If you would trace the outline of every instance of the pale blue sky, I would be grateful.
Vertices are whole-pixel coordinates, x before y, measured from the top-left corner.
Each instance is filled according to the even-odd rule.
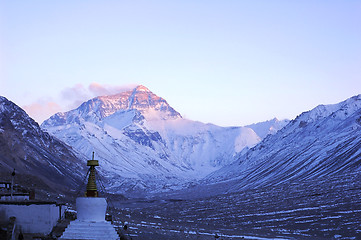
[[[183,0],[175,1],[75,1],[25,1],[0,1],[0,94],[26,109],[31,116],[40,121],[56,111],[69,110],[74,104],[93,96],[96,92],[88,91],[88,87],[95,83],[106,88],[142,84],[163,98],[186,118],[223,126],[244,125],[274,118],[291,118],[320,104],[336,103],[361,92],[361,1],[240,1]]]

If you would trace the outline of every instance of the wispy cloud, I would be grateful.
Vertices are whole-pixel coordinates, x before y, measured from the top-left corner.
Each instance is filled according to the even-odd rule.
[[[110,85],[104,85],[97,83],[91,83],[88,88],[91,93],[95,96],[98,96],[111,95],[126,91],[130,90],[136,87],[137,86],[133,84],[131,85],[124,85],[120,86]]]
[[[59,96],[59,100],[66,111],[77,107],[83,102],[88,100],[93,97],[89,90],[87,89],[90,87],[84,87],[84,85],[80,84],[76,84],[76,85],[66,88],[61,91]]]
[[[38,122],[41,123],[48,118],[58,112],[68,111],[72,109],[76,108],[86,101],[90,99],[98,96],[111,95],[126,91],[132,89],[136,87],[134,84],[130,85],[114,85],[100,84],[95,82],[87,86],[80,84],[75,84],[74,86],[66,88],[60,91],[58,96],[56,100],[52,98],[44,98],[40,99],[35,102],[28,105],[22,107],[30,116]]]
[[[38,100],[37,102],[27,105],[21,107],[29,114],[29,115],[39,123],[43,122],[46,119],[50,116],[54,114],[63,110],[61,106],[55,102],[49,99],[45,100]]]

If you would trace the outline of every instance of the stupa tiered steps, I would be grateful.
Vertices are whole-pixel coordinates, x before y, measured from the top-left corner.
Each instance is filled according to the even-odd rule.
[[[63,235],[60,239],[62,240],[79,239],[83,239],[102,240],[107,239],[112,240],[116,240],[120,239],[114,227],[110,223],[106,221],[100,222],[94,222],[84,221],[74,220],[76,221],[72,221],[66,229]]]

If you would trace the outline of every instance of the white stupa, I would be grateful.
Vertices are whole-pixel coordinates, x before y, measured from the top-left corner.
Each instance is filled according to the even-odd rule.
[[[98,160],[94,160],[94,152],[92,160],[88,160],[87,165],[90,166],[90,172],[87,185],[87,189],[84,197],[80,197],[76,199],[77,219],[71,222],[70,223],[63,234],[59,239],[65,240],[76,239],[80,239],[105,240],[103,239],[112,240],[119,240],[120,238],[117,233],[115,229],[109,221],[105,221],[105,217],[107,205],[106,199],[98,197],[98,193],[95,178],[95,166],[99,166]]]

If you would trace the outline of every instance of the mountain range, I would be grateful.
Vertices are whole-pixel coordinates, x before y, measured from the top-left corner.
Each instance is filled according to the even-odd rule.
[[[357,95],[337,104],[327,105],[320,105],[309,111],[302,113],[275,134],[268,135],[258,144],[245,153],[237,156],[234,162],[212,173],[202,180],[199,187],[192,189],[193,194],[205,196],[223,193],[237,192],[251,189],[262,188],[294,183],[301,186],[305,183],[317,182],[326,179],[330,182],[334,179],[342,178],[357,173],[361,171],[361,95]]]
[[[300,115],[291,121],[274,119],[264,122],[241,127],[223,127],[185,119],[162,98],[157,96],[144,86],[138,86],[132,90],[109,96],[101,96],[88,100],[75,109],[64,113],[57,113],[44,122],[41,127],[20,108],[2,96],[0,100],[0,134],[1,168],[3,172],[9,172],[14,168],[28,176],[35,175],[43,184],[59,187],[66,185],[77,186],[85,172],[85,161],[93,151],[100,162],[99,170],[108,191],[115,193],[130,193],[134,196],[155,193],[186,189],[190,193],[201,196],[213,195],[282,184],[290,182],[311,181],[327,177],[336,177],[349,172],[360,171],[361,145],[361,95],[355,96],[337,104],[329,105],[321,105]]]
[[[231,163],[235,155],[244,149],[255,146],[261,139],[251,127],[221,127],[211,124],[206,124],[182,118],[181,114],[176,111],[162,98],[157,96],[145,87],[140,85],[129,91],[110,96],[102,96],[91,99],[75,109],[65,113],[58,113],[42,123],[42,128],[71,146],[84,155],[89,156],[93,150],[101,162],[102,172],[111,191],[118,192],[156,192],[182,188]],[[284,122],[273,120],[274,121],[266,126],[270,129],[280,128]]]

